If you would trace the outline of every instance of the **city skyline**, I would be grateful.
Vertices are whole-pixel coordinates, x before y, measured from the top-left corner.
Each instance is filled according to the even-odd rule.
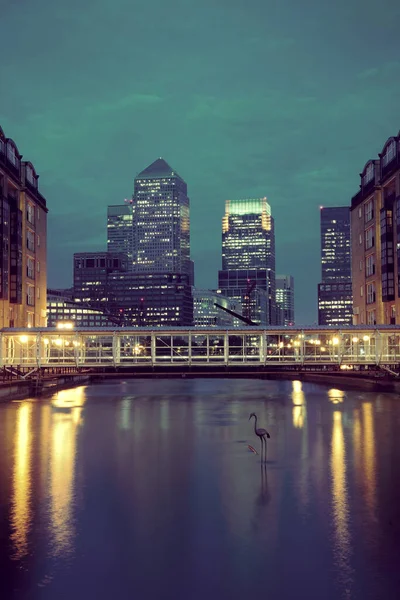
[[[138,10],[121,0],[108,7],[106,3],[87,3],[82,7],[73,2],[67,10],[45,0],[33,4],[3,6],[0,30],[5,47],[14,47],[2,60],[0,75],[5,91],[0,112],[0,122],[41,173],[41,188],[49,203],[49,286],[66,288],[72,280],[72,255],[76,250],[93,251],[103,247],[105,207],[130,197],[134,175],[161,154],[182,174],[190,188],[192,227],[192,251],[199,287],[215,288],[220,255],[220,224],[225,198],[267,196],[273,206],[276,225],[277,271],[292,274],[296,282],[297,322],[315,323],[317,311],[315,289],[319,279],[319,206],[347,205],[358,188],[358,175],[369,157],[376,157],[384,140],[398,130],[398,99],[400,88],[397,27],[398,5],[387,0],[378,12],[373,1],[322,6],[315,0],[302,7],[293,0],[272,10],[268,2],[255,2],[250,12],[239,2],[205,3],[184,11],[155,2]],[[367,34],[360,37],[354,53],[354,32],[361,29]],[[36,93],[25,93],[30,85]],[[310,285],[301,285],[307,276]]]

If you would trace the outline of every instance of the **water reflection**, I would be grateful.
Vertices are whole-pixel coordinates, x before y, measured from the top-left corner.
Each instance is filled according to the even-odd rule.
[[[14,467],[13,474],[13,494],[11,516],[11,523],[13,532],[11,538],[14,548],[14,559],[22,559],[27,553],[28,549],[28,536],[31,519],[31,508],[30,504],[31,492],[31,449],[32,437],[31,428],[32,406],[29,402],[25,402],[20,405],[17,414],[15,437]]]
[[[305,414],[305,397],[304,393],[302,389],[302,382],[296,380],[292,382],[292,392],[291,396],[293,404],[293,424],[295,428],[302,428],[304,424]]]
[[[368,512],[370,522],[374,521],[376,508],[376,467],[375,463],[376,459],[375,438],[373,412],[372,404],[364,402],[362,405],[363,427],[364,433],[363,455],[364,459],[365,486],[365,501]]]
[[[334,538],[334,552],[335,562],[339,572],[341,581],[347,596],[350,590],[352,570],[350,565],[351,551],[351,540],[349,528],[349,516],[348,493],[346,478],[346,453],[342,419],[342,412],[335,410],[333,414],[333,424],[331,450],[331,466],[332,488],[333,516]]]
[[[55,556],[69,554],[73,549],[74,528],[72,511],[74,492],[74,478],[76,454],[76,438],[77,430],[82,421],[82,413],[84,401],[84,387],[79,387],[72,390],[60,391],[52,403],[51,453],[50,462],[50,495],[51,529],[53,545],[52,554]]]
[[[343,402],[345,397],[345,393],[341,390],[335,389],[333,388],[328,391],[328,396],[330,400],[333,404],[338,404]]]

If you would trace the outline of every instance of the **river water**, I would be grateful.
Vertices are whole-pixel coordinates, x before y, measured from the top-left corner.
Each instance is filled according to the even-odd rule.
[[[120,381],[63,391],[48,399],[0,404],[0,599],[82,599],[187,600],[264,598],[279,599],[399,599],[400,589],[400,396],[341,390],[297,382],[195,379],[169,380]],[[269,429],[267,464],[247,447],[261,448],[248,417],[251,412],[258,413],[258,426]]]

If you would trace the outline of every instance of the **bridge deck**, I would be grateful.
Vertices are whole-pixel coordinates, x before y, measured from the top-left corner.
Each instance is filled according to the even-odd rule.
[[[123,328],[59,329],[53,328],[33,329],[1,329],[0,334],[0,366],[8,368],[19,366],[32,368],[49,367],[106,367],[203,365],[221,367],[247,367],[268,366],[281,368],[306,366],[347,368],[353,369],[363,365],[398,365],[400,361],[400,326],[382,326],[378,327],[358,326],[334,330],[320,327],[300,328],[246,328],[242,329],[176,328]]]

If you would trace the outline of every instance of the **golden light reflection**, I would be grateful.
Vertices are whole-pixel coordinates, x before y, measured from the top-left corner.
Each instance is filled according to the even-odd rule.
[[[74,537],[73,514],[74,483],[76,451],[76,437],[78,428],[82,422],[82,412],[85,399],[84,394],[85,387],[81,386],[74,389],[60,391],[52,402],[51,454],[50,459],[50,488],[51,522],[54,548],[53,555],[64,555],[72,551],[72,541]]]
[[[32,403],[25,402],[20,405],[17,415],[15,438],[14,469],[13,474],[13,493],[11,515],[11,523],[13,532],[11,537],[14,547],[14,558],[19,559],[26,555],[28,548],[28,536],[31,519],[31,508],[30,504],[31,488],[31,446],[32,438],[31,431]]]
[[[333,388],[328,391],[328,396],[330,400],[333,404],[338,404],[343,402],[345,397],[345,393],[341,390],[335,389]]]
[[[333,414],[333,424],[331,450],[331,461],[332,493],[335,551],[335,560],[341,575],[341,578],[345,584],[350,575],[350,565],[351,543],[349,524],[348,492],[346,478],[346,452],[342,420],[342,412],[336,410]]]
[[[305,414],[305,397],[304,393],[302,389],[302,382],[296,380],[292,382],[292,394],[291,394],[293,405],[293,423],[294,427],[298,428],[302,428],[304,424]]]
[[[363,450],[365,481],[365,503],[371,520],[375,520],[376,502],[376,459],[375,436],[374,429],[373,408],[371,403],[364,402],[362,405],[363,427]]]

